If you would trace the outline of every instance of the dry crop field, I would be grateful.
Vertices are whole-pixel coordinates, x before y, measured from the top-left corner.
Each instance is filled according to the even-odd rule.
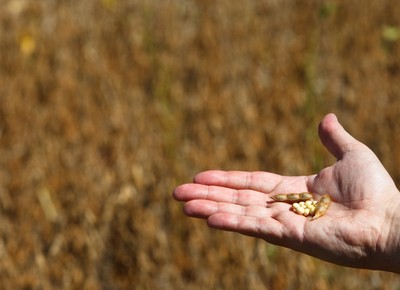
[[[400,183],[400,121],[400,2],[396,0],[339,1],[265,0],[234,1],[226,0],[78,0],[54,1],[2,0],[0,12],[0,289],[400,289],[400,277],[393,274],[340,267],[248,237],[209,229],[203,221],[186,218],[182,212],[182,205],[173,200],[171,193],[176,185],[190,181],[197,172],[209,169],[240,170],[263,170],[286,174],[311,174],[332,163],[333,159],[320,144],[316,130],[319,121],[325,113],[334,112],[349,131],[375,151],[397,183]]]

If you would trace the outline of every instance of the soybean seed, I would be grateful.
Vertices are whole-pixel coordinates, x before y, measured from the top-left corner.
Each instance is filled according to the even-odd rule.
[[[297,213],[302,214],[300,215],[304,214],[305,210],[303,207],[300,207],[296,208]]]

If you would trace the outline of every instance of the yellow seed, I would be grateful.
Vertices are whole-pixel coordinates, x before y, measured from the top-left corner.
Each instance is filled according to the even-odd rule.
[[[303,215],[306,216],[308,216],[310,213],[310,209],[308,208],[307,207],[304,211]]]
[[[299,208],[296,208],[296,212],[300,214],[304,214],[304,210],[305,212],[304,208],[300,207],[297,207]]]
[[[308,208],[309,207],[312,205],[312,201],[310,200],[309,200],[305,202],[305,204]]]
[[[300,206],[299,203],[295,203],[291,206],[293,206],[293,208],[298,208]]]

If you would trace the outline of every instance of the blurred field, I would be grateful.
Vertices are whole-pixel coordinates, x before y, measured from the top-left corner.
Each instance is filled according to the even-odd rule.
[[[400,140],[400,1],[301,1],[119,0],[55,1],[1,0],[0,16],[0,289],[400,289],[400,277],[392,274],[339,267],[247,237],[208,229],[204,222],[183,217],[180,204],[172,200],[171,193],[176,185],[190,181],[197,172],[208,169],[266,170],[284,174],[311,174],[334,161],[320,144],[316,131],[319,120],[326,112],[335,112],[348,130],[374,150],[396,181],[400,183],[400,151],[397,147]]]

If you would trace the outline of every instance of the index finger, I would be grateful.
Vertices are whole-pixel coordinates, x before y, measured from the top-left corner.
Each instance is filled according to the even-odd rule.
[[[207,200],[219,202],[224,202],[242,205],[244,206],[253,205],[260,205],[265,206],[267,201],[273,201],[266,193],[252,190],[244,189],[239,190],[225,187],[211,185],[197,184],[184,184],[179,186],[174,189],[173,194],[174,198],[180,201],[188,201],[196,199]]]
[[[201,172],[195,176],[194,181],[196,183],[207,185],[211,185],[220,186],[226,187],[234,189],[249,189],[263,192],[268,193],[272,192],[281,181],[282,183],[283,177],[280,175],[267,172],[263,172],[229,171],[211,170],[209,171]]]

